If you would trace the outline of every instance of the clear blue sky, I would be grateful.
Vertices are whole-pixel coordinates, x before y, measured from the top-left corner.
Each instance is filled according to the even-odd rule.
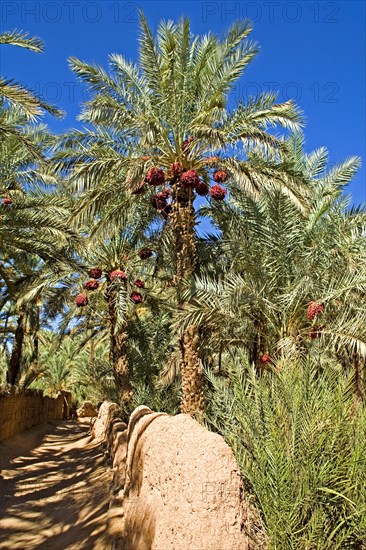
[[[307,121],[305,132],[308,151],[324,145],[329,149],[331,163],[336,163],[354,154],[363,158],[363,168],[350,188],[355,203],[366,202],[365,163],[365,106],[366,100],[365,77],[366,70],[365,53],[365,0],[333,1],[236,1],[144,1],[106,0],[102,1],[76,0],[2,0],[0,8],[2,30],[22,29],[43,38],[47,52],[41,55],[17,48],[1,47],[1,74],[14,78],[26,84],[66,111],[67,115],[61,122],[46,116],[50,128],[58,133],[78,126],[76,118],[83,95],[82,88],[68,68],[67,58],[72,55],[89,62],[93,61],[106,66],[109,53],[121,53],[129,58],[136,58],[138,29],[137,6],[141,6],[154,30],[161,18],[178,19],[182,14],[191,17],[193,33],[199,34],[211,31],[221,34],[236,19],[247,17],[254,21],[253,39],[259,43],[261,51],[240,82],[235,93],[238,98],[269,89],[279,90],[279,100],[294,98],[305,113]]]

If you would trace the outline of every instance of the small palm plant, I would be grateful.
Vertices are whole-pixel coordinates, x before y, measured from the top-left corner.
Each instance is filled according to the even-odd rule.
[[[36,368],[30,368],[22,378],[22,386],[43,389],[44,393],[53,397],[58,395],[60,391],[66,390],[72,392],[73,401],[78,404],[84,400],[91,400],[96,403],[104,399],[115,399],[112,382],[113,374],[107,360],[107,344],[99,339],[94,349],[88,349],[85,345],[85,339],[81,336],[69,335],[61,340],[57,334],[43,331],[41,335],[39,362]]]
[[[249,366],[246,357],[239,356],[225,366],[229,379],[208,374],[211,385],[208,416],[210,425],[220,432],[232,447],[241,468],[248,492],[253,494],[262,514],[271,549],[321,548],[325,550],[364,549],[366,530],[366,495],[364,489],[366,482],[366,412],[363,404],[354,405],[351,377],[334,363],[320,374],[317,361],[294,362],[284,365],[283,371],[268,370],[259,379],[254,368]]]

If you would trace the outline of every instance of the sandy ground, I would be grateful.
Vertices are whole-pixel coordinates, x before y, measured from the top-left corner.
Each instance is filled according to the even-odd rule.
[[[88,426],[72,421],[64,421],[55,426],[47,424],[19,434],[0,443],[0,548],[8,550],[29,550],[40,549],[47,550],[70,549],[101,550],[110,548],[106,535],[106,517],[108,508],[109,476],[104,466],[102,446],[90,440]]]

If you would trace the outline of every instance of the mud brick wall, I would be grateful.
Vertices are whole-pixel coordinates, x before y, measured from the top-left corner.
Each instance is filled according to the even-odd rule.
[[[31,428],[49,421],[60,420],[68,416],[71,399],[71,394],[68,392],[63,392],[56,398],[44,397],[41,392],[35,391],[28,391],[17,394],[13,391],[9,394],[5,395],[0,395],[0,441]]]
[[[98,417],[93,427],[92,436],[104,443],[107,460],[113,474],[110,505],[108,516],[108,532],[112,549],[213,550],[244,550],[264,548],[253,542],[255,534],[252,527],[251,517],[238,466],[231,450],[220,435],[208,431],[185,413],[174,416],[155,412],[144,406],[137,407],[130,417],[128,426],[116,417],[117,404],[104,402],[99,409]]]

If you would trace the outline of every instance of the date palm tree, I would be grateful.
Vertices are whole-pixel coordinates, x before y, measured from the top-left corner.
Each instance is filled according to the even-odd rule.
[[[327,171],[328,152],[323,148],[308,155],[303,154],[303,137],[294,136],[288,146],[287,162],[293,164],[294,169],[302,171],[310,182],[309,212],[305,215],[294,206],[289,198],[275,190],[264,191],[259,201],[249,197],[237,186],[232,186],[230,203],[219,209],[214,207],[205,212],[221,231],[222,238],[213,240],[211,244],[213,268],[202,268],[193,288],[186,291],[187,306],[183,321],[185,325],[204,325],[207,329],[208,344],[217,354],[237,348],[245,348],[250,360],[260,367],[266,364],[265,357],[279,364],[289,358],[295,360],[307,353],[319,359],[319,365],[325,366],[330,358],[354,369],[356,393],[360,396],[364,393],[364,363],[366,355],[366,273],[365,236],[366,216],[365,207],[350,207],[350,199],[343,194],[345,188],[359,168],[361,159],[354,157]]]
[[[123,410],[127,413],[131,404],[132,390],[131,379],[133,372],[129,360],[130,350],[129,335],[132,326],[139,318],[139,311],[154,305],[156,286],[154,274],[156,270],[157,256],[151,252],[151,257],[145,260],[141,251],[149,251],[147,244],[152,248],[152,236],[148,237],[143,231],[148,223],[137,204],[122,211],[117,226],[109,229],[107,239],[101,230],[95,235],[89,236],[93,229],[93,223],[84,226],[82,231],[84,236],[82,246],[77,249],[80,266],[72,271],[65,269],[62,275],[50,273],[49,269],[43,271],[35,286],[31,287],[25,295],[27,299],[43,289],[45,298],[45,309],[52,320],[61,313],[63,318],[60,325],[60,333],[64,334],[72,327],[74,333],[87,334],[85,344],[97,335],[99,340],[109,341],[110,361],[113,370],[117,391]],[[77,211],[79,202],[74,205]],[[105,223],[102,218],[98,223]]]
[[[38,278],[40,270],[46,265],[53,274],[63,269],[67,263],[69,269],[74,263],[73,248],[77,241],[77,235],[68,222],[71,203],[58,179],[52,174],[45,153],[52,142],[52,137],[43,125],[27,125],[25,116],[13,106],[3,113],[14,127],[22,127],[22,136],[26,136],[27,144],[12,134],[5,135],[0,145],[0,259],[1,309],[11,304],[11,314],[16,317],[12,351],[9,362],[8,383],[15,384],[19,378],[25,329],[28,321],[37,310],[40,294],[35,293],[30,302],[22,300],[23,286],[28,286]],[[37,339],[35,334],[34,348],[36,353]]]
[[[264,93],[246,103],[230,104],[229,93],[257,53],[256,45],[247,39],[252,27],[248,21],[235,23],[222,40],[212,34],[194,38],[187,18],[176,24],[171,21],[161,22],[155,37],[141,12],[139,61],[136,65],[117,53],[110,56],[110,73],[96,65],[91,65],[74,58],[69,59],[72,69],[89,88],[92,97],[84,106],[80,119],[93,129],[86,132],[75,132],[61,140],[65,150],[57,155],[59,168],[71,174],[76,188],[84,192],[82,216],[108,210],[110,223],[117,219],[126,190],[131,192],[131,200],[153,202],[168,220],[175,242],[175,274],[173,282],[177,291],[177,309],[186,308],[182,293],[184,281],[191,280],[196,266],[196,238],[197,208],[193,205],[198,195],[209,195],[212,200],[224,199],[225,189],[220,185],[208,186],[212,180],[217,184],[234,179],[247,192],[256,195],[268,185],[283,189],[299,207],[305,208],[304,187],[284,165],[279,172],[274,162],[267,165],[247,163],[247,152],[256,146],[271,160],[285,143],[268,130],[280,126],[292,130],[298,129],[301,120],[300,113],[292,101],[277,103],[273,93]],[[197,325],[189,325],[180,334],[181,365],[183,393],[182,411],[200,415],[204,408],[204,381],[199,354],[199,334]]]
[[[141,239],[141,234],[139,230],[139,218],[130,215],[136,213],[136,209],[128,212],[130,223],[125,219],[124,227],[115,228],[115,234],[110,236],[108,240],[95,239],[91,240],[85,255],[91,268],[89,272],[92,277],[93,271],[97,270],[98,282],[94,279],[84,282],[83,296],[87,296],[87,307],[83,307],[81,313],[89,325],[96,321],[108,335],[109,341],[110,359],[122,408],[127,414],[132,397],[131,374],[131,367],[129,361],[129,343],[128,336],[129,326],[134,315],[134,311],[144,300],[146,277],[149,277],[147,267],[142,265],[138,255]]]

